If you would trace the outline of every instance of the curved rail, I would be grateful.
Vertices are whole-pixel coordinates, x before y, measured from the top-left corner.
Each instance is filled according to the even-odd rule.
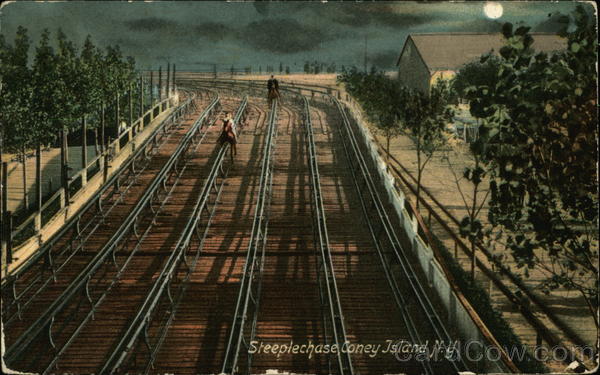
[[[376,248],[396,301],[400,309],[405,312],[403,316],[411,334],[413,342],[422,343],[414,324],[407,311],[408,305],[405,297],[400,290],[399,285],[403,282],[397,282],[391,265],[399,265],[404,277],[403,281],[407,281],[414,296],[437,337],[444,342],[452,342],[452,339],[418,279],[417,274],[410,263],[398,238],[380,197],[372,177],[368,171],[368,167],[360,151],[358,143],[351,125],[346,113],[340,102],[334,98],[333,100],[337,107],[342,118],[342,124],[341,128],[346,134],[349,141],[349,148],[343,137],[345,150],[350,160],[354,160],[361,173],[358,175],[354,173],[354,168],[350,168],[355,178],[356,188],[360,191],[359,177],[366,189],[371,205],[369,210],[361,194],[359,194],[365,215],[370,218],[369,211],[374,212],[379,224],[378,231],[370,220],[366,220],[377,245]],[[457,372],[466,370],[466,365],[461,359],[457,361],[448,361]],[[427,374],[435,374],[428,361],[421,361]]]
[[[118,230],[61,294],[23,334],[7,349],[5,357],[7,364],[14,362],[27,348],[31,343],[45,331],[47,335],[47,341],[57,354],[53,363],[66,348],[88,320],[93,317],[94,310],[102,301],[110,289],[118,279],[131,257],[121,266],[116,265],[115,254],[120,242],[126,239],[126,234],[134,233],[138,236],[137,229],[138,221],[145,209],[149,209],[154,213],[153,201],[159,193],[159,188],[163,187],[171,171],[177,171],[178,163],[193,140],[195,135],[210,113],[218,106],[220,98],[216,97],[197,120],[161,170],[153,180],[150,186],[144,193]],[[63,311],[77,296],[84,296],[90,306],[90,311],[84,320],[78,327],[62,348],[56,348],[53,337],[53,326],[55,317]],[[112,256],[113,263],[118,271],[112,283],[97,301],[92,301],[90,294],[90,284],[93,275],[97,273],[108,259]]]
[[[252,230],[250,239],[234,315],[221,374],[236,374],[240,372],[238,360],[243,347],[248,352],[250,342],[254,339],[259,306],[263,265],[268,228],[269,206],[271,198],[274,141],[276,136],[277,109],[278,103],[275,99],[271,105],[268,126],[268,133],[263,154],[259,190],[253,222]],[[249,373],[251,367],[252,355],[248,353],[245,373]],[[247,323],[249,319],[251,322],[250,327]]]
[[[315,245],[319,250],[321,256],[320,261],[317,265],[317,275],[320,287],[321,305],[327,306],[329,314],[329,321],[332,331],[334,343],[340,348],[348,341],[334,269],[332,260],[322,195],[313,130],[310,114],[310,107],[306,97],[302,96],[304,108],[304,122],[308,141],[306,145],[308,152],[311,180],[311,185],[315,236]],[[350,353],[339,350],[337,354],[338,369],[340,374],[354,374]]]
[[[148,373],[163,342],[187,286],[188,281],[195,268],[203,247],[221,192],[226,180],[229,168],[223,171],[223,162],[228,146],[222,144],[214,161],[209,174],[195,203],[193,212],[178,240],[174,250],[169,257],[126,332],[109,355],[99,373],[106,374],[118,372],[121,367],[134,347],[141,334],[144,333],[144,340],[149,350],[149,356],[144,373]],[[153,347],[148,336],[148,328],[152,320],[160,301],[167,297],[169,303],[168,316],[166,323],[162,325]],[[177,270],[183,264],[187,266],[187,271],[184,279],[179,288],[179,292],[175,301],[172,296],[171,285]],[[243,122],[247,105],[247,97],[245,97],[237,110],[234,120],[236,124]],[[192,238],[196,234],[197,245],[192,263],[188,265],[186,260],[192,244]],[[201,234],[200,220],[203,214],[207,215],[203,233]],[[214,195],[214,201],[210,201],[211,195]],[[218,178],[222,180],[217,184]]]
[[[195,95],[190,95],[190,97],[166,118],[123,164],[77,212],[69,221],[16,270],[4,278],[2,285],[2,296],[10,295],[11,300],[8,304],[4,300],[2,316],[5,328],[10,325],[15,316],[19,316],[22,311],[51,281],[56,280],[56,275],[62,268],[84,245],[100,224],[106,215],[121,199],[116,200],[111,206],[104,210],[102,197],[112,188],[122,196],[143,170],[136,167],[137,160],[143,158],[148,160],[148,145],[152,151],[159,147],[158,138],[165,134],[172,125],[180,118],[195,108]],[[40,266],[41,272],[18,291],[18,283],[23,277],[25,273],[31,270],[33,266]],[[71,230],[76,231],[70,241],[56,254],[52,254],[53,246]],[[128,170],[133,176],[131,183],[124,191],[120,191],[120,179]],[[85,224],[81,225],[82,217],[94,207],[97,211],[94,216]],[[56,267],[57,258],[66,255],[65,259]],[[15,315],[8,316],[13,307],[16,307]],[[44,271],[48,271],[50,275],[44,280]],[[34,289],[33,295],[27,296]],[[89,233],[83,233],[89,229]],[[77,241],[78,245],[74,246]]]

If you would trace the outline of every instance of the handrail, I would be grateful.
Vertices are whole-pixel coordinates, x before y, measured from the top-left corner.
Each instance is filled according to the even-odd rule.
[[[189,219],[175,246],[175,250],[171,254],[163,267],[129,327],[112,351],[98,373],[107,374],[117,372],[133,348],[140,335],[144,332],[145,343],[149,343],[147,335],[147,329],[162,297],[167,296],[171,304],[168,323],[162,327],[156,346],[152,350],[145,373],[148,372],[161,345],[186,287],[181,290],[176,304],[171,295],[170,287],[174,274],[182,262],[185,262],[186,253],[191,244],[192,236],[196,234],[200,243],[196,250],[196,254],[192,265],[188,267],[185,279],[182,285],[186,284],[195,268],[199,256],[202,251],[203,245],[215,210],[230,167],[223,171],[223,161],[229,144],[220,145],[219,150],[194,206],[194,210]],[[237,111],[234,119],[235,123],[239,123],[246,110],[247,104],[247,96],[242,101]],[[203,236],[199,237],[198,226],[202,213],[206,211],[209,215]],[[212,210],[208,207],[211,193],[216,194]],[[220,175],[222,179],[218,189],[216,181]]]
[[[103,247],[61,294],[23,334],[6,351],[5,359],[7,363],[14,362],[44,329],[48,329],[49,342],[54,345],[52,337],[52,326],[55,316],[79,293],[84,292],[89,297],[89,282],[92,276],[103,264],[109,256],[114,253],[118,243],[135,226],[138,217],[146,206],[150,205],[155,194],[166,178],[169,171],[173,168],[192,140],[194,134],[200,127],[204,118],[219,104],[219,96],[205,109],[202,115],[195,123],[161,170],[152,181],[149,187],[128,215],[124,222]]]
[[[97,161],[108,154],[116,142],[120,142],[120,137],[127,135],[127,132],[123,132],[118,138],[109,144],[107,146],[103,154],[100,154],[96,156],[86,165],[85,169],[88,169],[94,166]],[[36,217],[40,213],[34,212],[18,226],[12,231],[12,236],[13,238],[23,231]],[[63,187],[61,187],[45,202],[42,205],[42,211],[55,201],[58,197],[62,195]],[[161,108],[164,103],[168,102],[171,98],[167,98],[160,102],[155,105],[140,118],[143,118],[149,113],[153,112],[156,108]],[[73,180],[80,176],[84,170],[83,168],[70,177]],[[133,125],[128,128],[129,130]]]
[[[80,207],[77,211],[58,232],[54,233],[52,237],[45,241],[39,249],[15,270],[9,274],[3,279],[2,288],[4,290],[19,279],[21,275],[27,271],[49,253],[55,243],[60,240],[65,233],[77,225],[79,220],[82,215],[99,202],[101,198],[113,185],[121,175],[125,171],[131,166],[156,135],[176,117],[181,115],[193,102],[195,96],[192,96],[158,126],[153,131],[140,146],[119,168],[88,200],[85,204]],[[63,195],[62,189],[59,189],[52,197]],[[51,199],[44,203],[42,207],[46,207],[53,203]]]
[[[265,249],[267,238],[269,216],[268,214],[271,197],[274,139],[276,135],[277,111],[277,100],[273,100],[269,116],[268,133],[266,139],[263,154],[259,190],[255,208],[252,230],[250,238],[235,311],[224,359],[221,373],[226,374],[237,373],[239,355],[242,350],[242,343],[247,349],[255,334],[260,298]],[[252,355],[248,352],[247,364],[248,373],[251,366]],[[251,326],[247,325],[247,320],[251,320]],[[247,332],[250,339],[244,338]],[[252,311],[248,310],[252,306]]]
[[[22,306],[21,301],[22,295],[30,289],[29,285],[17,295],[16,291],[16,284],[20,277],[34,265],[44,260],[51,269],[51,278],[55,277],[54,263],[52,259],[51,250],[55,243],[61,239],[67,232],[75,227],[77,230],[77,237],[81,243],[76,250],[80,248],[83,244],[83,240],[81,237],[81,231],[85,230],[93,221],[88,222],[82,229],[79,225],[80,218],[91,208],[96,205],[103,216],[101,201],[103,196],[116,182],[122,175],[124,171],[135,165],[135,162],[150,143],[153,140],[158,136],[159,132],[171,123],[174,118],[177,118],[189,110],[190,106],[193,105],[194,96],[193,95],[157,127],[153,131],[131,157],[127,159],[111,177],[88,199],[86,203],[79,208],[76,213],[33,254],[16,269],[5,277],[2,281],[2,293],[4,294],[8,288],[12,288],[13,300],[7,308],[6,305],[4,311],[8,312],[11,306],[16,303],[18,312],[20,312]],[[43,285],[38,286],[38,290],[34,294],[38,294],[41,289],[51,280],[49,278]],[[32,287],[43,276],[40,276],[29,283]],[[63,195],[62,190],[58,190],[54,195]],[[11,320],[4,320],[5,328]],[[68,245],[72,247],[73,241],[72,239]],[[51,201],[47,201],[45,205],[51,204]],[[68,260],[73,255],[69,255]],[[6,315],[2,318],[6,319]]]
[[[332,260],[326,221],[325,211],[322,196],[319,172],[312,124],[310,114],[310,109],[308,101],[305,96],[302,96],[304,107],[304,122],[308,140],[307,145],[308,150],[311,181],[312,199],[314,215],[315,239],[315,246],[320,250],[321,262],[317,267],[317,274],[323,273],[323,276],[318,276],[321,289],[325,289],[326,293],[321,290],[321,303],[329,307],[329,316],[333,332],[334,341],[338,348],[342,348],[347,341],[347,337],[340,299]],[[337,353],[339,374],[353,374],[354,370],[352,364],[350,353],[339,350]],[[322,300],[326,297],[326,301]]]

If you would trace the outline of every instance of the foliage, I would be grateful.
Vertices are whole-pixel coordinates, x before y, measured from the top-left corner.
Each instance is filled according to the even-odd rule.
[[[0,41],[0,54],[1,58],[0,75],[2,86],[0,93],[0,121],[2,125],[3,147],[10,152],[21,152],[23,147],[30,147],[36,135],[28,130],[28,109],[31,103],[32,90],[31,81],[31,71],[27,65],[30,42],[25,28],[19,27],[17,31],[14,46],[9,45],[2,37]]]
[[[20,152],[24,149],[31,149],[39,143],[50,144],[57,138],[58,132],[64,128],[77,130],[80,126],[78,121],[82,116],[94,114],[98,109],[101,100],[109,104],[114,98],[116,93],[124,93],[132,82],[138,79],[133,58],[124,59],[118,46],[108,47],[105,54],[94,46],[88,35],[79,55],[76,47],[60,29],[56,35],[56,42],[52,44],[49,30],[44,30],[36,47],[32,65],[28,63],[29,57],[30,42],[25,28],[19,26],[13,46],[2,37],[0,39],[0,77],[2,81],[2,89],[0,93],[0,119],[2,123],[3,146],[10,151]]]
[[[501,313],[493,305],[487,292],[483,289],[475,282],[469,276],[457,262],[452,255],[440,240],[432,233],[435,242],[448,268],[459,288],[485,324],[499,343],[501,347],[506,348],[510,351],[511,348],[519,348],[523,347],[521,342]],[[513,361],[523,373],[545,373],[548,371],[543,364],[537,361],[528,353],[522,358],[519,356],[513,356]]]
[[[480,60],[469,63],[462,67],[458,72],[452,82],[452,88],[459,98],[465,99],[477,104],[471,107],[471,113],[474,117],[479,118],[485,117],[489,114],[476,112],[483,107],[483,103],[479,103],[490,91],[494,91],[498,82],[498,72],[500,68],[500,59],[494,55],[487,54],[482,56]]]
[[[590,18],[580,6],[573,15],[576,30],[562,33],[567,39],[567,48],[550,55],[534,51],[534,38],[527,27],[520,27],[513,31],[512,24],[505,24],[503,28],[506,44],[500,51],[500,66],[495,77],[497,82],[494,88],[483,85],[474,85],[465,90],[475,100],[471,101],[472,112],[485,117],[480,132],[482,143],[471,150],[482,159],[490,179],[491,197],[489,219],[493,226],[504,229],[506,244],[521,267],[536,268],[545,272],[547,276],[542,286],[547,291],[561,286],[577,290],[585,297],[593,316],[596,317],[598,242],[597,238],[598,206],[596,165],[597,161],[597,112],[596,33]]]
[[[382,72],[378,72],[374,67],[369,74],[353,69],[345,70],[338,77],[338,81],[344,83],[347,91],[358,100],[370,120],[374,122],[378,130],[386,137],[388,153],[390,140],[400,134],[406,134],[412,138],[416,146],[417,162],[417,203],[420,192],[422,174],[427,164],[433,155],[446,141],[445,129],[447,123],[451,121],[454,115],[451,106],[453,102],[452,91],[447,81],[440,80],[433,85],[429,93],[424,93],[401,86],[399,82],[388,77]]]

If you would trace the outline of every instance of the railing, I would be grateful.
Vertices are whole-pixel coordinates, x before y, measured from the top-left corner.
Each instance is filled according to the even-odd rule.
[[[302,96],[304,108],[304,121],[307,139],[306,146],[308,151],[311,181],[311,200],[313,208],[313,222],[315,247],[319,250],[320,256],[317,266],[317,276],[320,289],[321,306],[325,307],[329,314],[329,323],[331,327],[334,343],[338,348],[342,348],[347,341],[347,337],[340,299],[335,276],[328,235],[325,212],[323,203],[313,130],[311,120],[309,103],[305,96]],[[353,374],[354,372],[350,355],[347,351],[345,353],[340,350],[337,355],[339,374]],[[325,338],[327,338],[327,322],[325,318]]]
[[[44,234],[40,236],[54,219],[58,217],[70,204],[72,200],[78,199],[74,195],[82,191],[89,182],[88,172],[96,170],[95,176],[100,172],[104,172],[103,180],[107,180],[107,171],[110,161],[116,157],[125,144],[131,143],[134,150],[136,145],[133,143],[134,135],[142,131],[146,125],[153,121],[156,115],[163,112],[169,108],[171,99],[167,98],[153,106],[114,140],[109,143],[102,153],[97,155],[83,168],[68,178],[67,186],[62,186],[43,203],[40,210],[33,213],[15,228],[8,229],[11,234],[8,239],[12,248],[12,254],[16,253],[30,242],[35,236],[39,236],[39,243],[43,243],[45,238],[51,237],[54,232]],[[16,240],[21,241],[15,245]]]
[[[346,137],[342,137],[344,149],[351,165],[350,170],[360,198],[362,208],[379,257],[396,303],[402,314],[402,318],[409,332],[412,342],[420,345],[424,342],[421,338],[414,322],[408,311],[409,302],[416,301],[433,330],[437,338],[444,342],[452,342],[452,339],[441,320],[418,279],[418,275],[413,268],[395,232],[378,192],[373,178],[370,173],[368,165],[361,153],[359,144],[344,109],[338,101],[334,100],[342,118],[341,130],[345,133]],[[435,375],[429,361],[420,361],[426,374]],[[467,366],[462,362],[449,361],[457,372],[464,370]],[[403,284],[408,284],[411,294],[405,295],[399,287]],[[401,271],[402,279],[398,278],[397,273],[392,269],[398,265]]]
[[[403,225],[405,231],[413,240],[413,252],[428,258],[426,265],[422,259],[421,264],[425,273],[431,284],[437,287],[438,279],[440,284],[446,284],[444,289],[451,292],[442,295],[442,290],[438,290],[438,294],[449,313],[450,320],[460,320],[459,328],[465,337],[472,338],[478,338],[482,336],[485,341],[498,349],[502,362],[493,364],[498,372],[508,370],[515,372],[519,371],[515,365],[482,320],[454,281],[452,276],[448,270],[443,258],[437,254],[435,244],[419,236],[418,232],[423,233],[424,225],[417,219],[417,215],[411,216],[409,212],[410,208],[405,199],[403,194],[396,186],[393,179],[386,170],[383,161],[378,157],[377,152],[369,142],[368,130],[364,130],[363,139],[371,149],[370,154],[384,183],[388,189],[392,203]],[[189,84],[193,86],[195,80],[198,87],[212,87],[216,84],[232,89],[236,83],[238,90],[245,88],[265,92],[263,81],[244,84],[245,80],[203,79],[189,79]],[[281,90],[295,93],[310,92],[312,98],[320,95],[324,100],[334,101],[333,97],[326,91],[312,88],[306,85],[297,85],[293,87],[282,85]],[[335,101],[335,106],[341,106],[339,102]]]
[[[101,374],[110,374],[123,371],[122,367],[130,354],[134,351],[135,346],[141,336],[149,354],[144,373],[148,373],[151,369],[156,356],[163,342],[187,287],[190,278],[196,267],[197,262],[202,251],[221,192],[226,180],[230,166],[223,170],[224,157],[230,145],[226,144],[220,147],[209,174],[195,203],[193,212],[178,240],[174,250],[165,263],[161,271],[125,333],[113,349],[99,372]],[[167,300],[166,322],[161,325],[153,341],[149,336],[149,326],[153,323],[158,308],[165,299]],[[173,278],[183,264],[187,268],[185,276],[179,286],[176,300],[171,290]],[[247,102],[247,96],[239,106],[233,123],[240,124],[245,122]],[[186,259],[192,251],[193,261],[189,265]],[[215,196],[211,203],[210,196]]]
[[[143,162],[148,163],[148,154],[159,148],[159,143],[168,138],[167,133],[168,129],[176,123],[178,119],[194,108],[194,96],[190,95],[189,99],[180,106],[172,113],[153,132],[120,167],[71,218],[57,233],[47,241],[17,269],[6,277],[2,286],[3,305],[2,314],[5,329],[14,321],[36,296],[44,290],[51,282],[56,281],[56,276],[63,268],[79,251],[83,250],[85,244],[104,220],[105,216],[119,203],[145,167],[138,165]],[[23,275],[33,267],[38,265],[42,268],[34,277],[25,278],[27,284],[19,285]],[[73,231],[72,238],[59,249],[53,248],[69,231]],[[93,217],[86,219],[86,224],[81,224],[82,216],[87,214],[94,209]],[[124,188],[120,186],[122,177],[129,178],[129,185]],[[110,203],[111,197],[118,194],[119,198]],[[17,311],[9,316],[12,309]]]
[[[256,324],[258,315],[265,250],[267,236],[271,195],[273,162],[272,158],[276,134],[277,112],[277,100],[274,100],[271,105],[268,124],[268,130],[263,151],[259,191],[254,214],[253,224],[238,296],[236,306],[221,373],[226,374],[240,374],[239,356],[244,352],[248,354],[244,373],[250,373],[252,357],[248,350],[256,332]]]
[[[193,125],[182,141],[131,211],[123,223],[102,248],[92,259],[61,294],[21,336],[7,350],[4,358],[8,366],[21,356],[34,341],[44,338],[55,355],[43,373],[51,371],[58,359],[70,345],[89,320],[93,318],[95,311],[113,287],[117,283],[128,264],[139,248],[142,240],[146,237],[152,227],[156,217],[169,197],[181,174],[178,169],[178,164],[185,156],[186,151],[194,139],[195,135],[211,112],[216,109],[219,103],[219,96],[204,110],[200,117]],[[58,335],[63,334],[66,326],[81,307],[82,303],[77,304],[75,313],[71,314],[71,319],[67,319],[57,331],[53,329],[55,318],[69,306],[78,296],[80,301],[87,301],[89,308],[84,318],[70,335],[66,337],[62,346],[57,347],[54,332]],[[97,285],[103,285],[105,273],[99,275],[104,266],[114,268],[115,275],[108,285],[94,301],[92,297],[91,281],[93,276],[100,276]],[[115,255],[120,246],[127,246],[130,235],[135,235],[137,243],[121,266],[117,263]],[[148,227],[141,236],[138,232],[138,225],[140,221],[148,221],[148,216],[151,216]],[[175,181],[170,191],[166,190],[166,182],[171,176],[175,176]],[[154,201],[161,202],[158,210],[154,208]],[[159,197],[161,187],[164,191],[165,197]],[[39,337],[45,332],[45,337]]]

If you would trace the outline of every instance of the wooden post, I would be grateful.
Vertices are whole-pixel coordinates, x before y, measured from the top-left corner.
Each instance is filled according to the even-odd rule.
[[[81,175],[81,179],[82,187],[86,185],[87,181],[87,119],[86,115],[83,115],[82,120],[82,133],[81,166],[82,170]]]
[[[139,110],[140,124],[143,129],[143,124],[144,104],[144,92],[143,77],[140,77],[140,102],[139,104],[140,106]]]
[[[173,64],[172,73],[172,90],[174,93],[177,87],[176,84],[176,66],[177,65]]]
[[[41,146],[38,142],[36,149],[36,211],[37,211],[35,219],[35,227],[37,233],[41,228],[42,201],[42,168],[41,170],[42,154]]]
[[[153,81],[153,71],[150,71],[150,107],[152,107],[154,98],[153,97],[153,86],[154,88]]]
[[[67,135],[67,131],[63,128],[62,132],[61,155],[61,176],[62,186],[64,193],[65,201],[65,205],[69,206],[70,200],[69,194],[68,173],[68,166]]]
[[[1,202],[0,209],[0,215],[1,221],[3,224],[6,217],[6,213],[8,209],[7,203],[8,201],[7,197],[8,193],[8,162],[2,162],[1,178],[0,183],[0,187],[1,191],[0,193],[1,197],[0,202]]]
[[[120,105],[120,96],[118,92],[116,93],[115,108],[115,123],[117,132],[117,138],[120,134],[119,133]]]
[[[101,129],[100,133],[101,141],[101,151],[104,155],[105,149],[106,151],[105,140],[105,107],[104,102],[102,102],[101,107]]]
[[[162,66],[159,66],[158,77],[158,98],[159,102],[162,101]]]
[[[29,208],[29,201],[27,191],[27,158],[25,146],[21,146],[22,166],[22,171],[23,193],[23,202],[25,210],[26,212]]]
[[[12,233],[13,219],[11,211],[7,211],[6,216],[4,220],[5,223],[4,228],[4,233],[3,238],[5,238],[6,244],[5,243],[6,255],[6,263],[11,264],[13,260],[12,251],[13,248],[12,243],[13,242]]]
[[[132,85],[131,83],[129,84],[128,99],[129,121],[129,127],[132,127],[133,125],[133,99],[132,94],[133,92]]]
[[[167,67],[166,86],[166,98],[169,98],[171,93],[170,84],[170,62],[167,63]]]

